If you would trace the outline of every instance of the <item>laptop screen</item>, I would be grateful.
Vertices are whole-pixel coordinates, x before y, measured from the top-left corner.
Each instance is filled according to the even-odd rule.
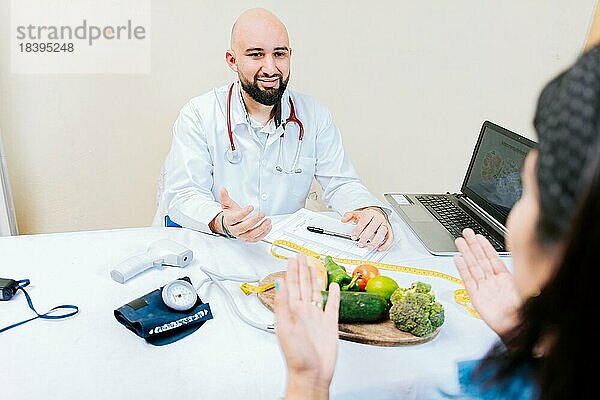
[[[490,122],[485,120],[466,175],[462,187],[462,192],[503,225],[506,225],[506,219],[512,207],[520,197],[522,192],[521,179],[521,172],[525,157],[534,146],[535,142]]]

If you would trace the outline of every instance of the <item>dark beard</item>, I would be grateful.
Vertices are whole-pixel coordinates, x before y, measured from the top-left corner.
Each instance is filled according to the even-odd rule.
[[[289,75],[285,82],[281,76],[279,79],[279,88],[274,88],[264,89],[259,88],[258,83],[257,76],[254,77],[253,83],[248,82],[240,76],[240,82],[243,89],[252,99],[265,106],[272,106],[278,103],[282,97],[289,80]]]

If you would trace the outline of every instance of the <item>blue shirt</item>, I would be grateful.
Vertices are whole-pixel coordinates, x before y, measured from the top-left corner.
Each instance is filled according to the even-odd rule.
[[[482,360],[471,360],[458,363],[458,375],[461,394],[458,398],[464,397],[482,399],[509,399],[530,400],[539,398],[539,392],[530,367],[526,365],[520,367],[513,373],[512,377],[503,382],[499,382],[486,386],[485,383],[493,374],[492,366],[481,372],[477,377],[472,377],[473,373],[477,368]]]

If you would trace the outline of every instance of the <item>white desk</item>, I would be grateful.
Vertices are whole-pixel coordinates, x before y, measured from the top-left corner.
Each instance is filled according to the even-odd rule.
[[[265,243],[247,244],[182,229],[145,228],[0,238],[0,277],[18,279],[29,278],[32,283],[27,289],[40,313],[58,304],[74,304],[80,306],[80,314],[65,320],[37,320],[0,334],[0,384],[5,399],[192,399],[274,399],[282,397],[285,384],[285,367],[276,336],[245,325],[232,312],[217,287],[204,288],[200,293],[201,298],[210,304],[214,317],[193,334],[173,344],[157,347],[148,344],[118,323],[112,314],[114,309],[176,278],[187,275],[197,284],[204,276],[197,266],[201,263],[221,273],[265,275],[284,268],[285,262],[271,256]],[[446,311],[446,321],[437,337],[430,342],[416,346],[385,348],[340,341],[337,367],[331,389],[332,398],[407,399],[436,397],[436,388],[456,389],[456,361],[481,357],[496,337],[483,322],[474,318],[453,302],[454,284],[442,280],[421,278],[431,283]],[[141,253],[149,243],[160,238],[171,238],[194,250],[194,262],[185,269],[170,268],[148,271],[122,285],[110,279],[109,270],[120,261],[135,253]],[[382,261],[438,270],[458,276],[451,258],[431,257],[403,224],[395,220],[395,231],[402,239]],[[254,296],[246,298],[238,288],[240,284],[228,283],[229,287],[242,311],[255,320],[271,322],[274,316]],[[0,328],[31,316],[23,294],[19,293],[11,302],[0,302]],[[420,279],[415,276],[383,271],[403,286]]]

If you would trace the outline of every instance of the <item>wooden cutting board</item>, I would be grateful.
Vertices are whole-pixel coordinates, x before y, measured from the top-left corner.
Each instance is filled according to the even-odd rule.
[[[354,342],[372,345],[389,347],[419,344],[432,340],[438,334],[441,327],[435,330],[429,335],[422,337],[417,337],[407,332],[399,331],[391,320],[387,319],[378,323],[339,323],[339,338]],[[276,290],[272,289],[258,294],[259,299],[269,310],[273,311],[275,291]],[[260,285],[273,283],[278,278],[285,279],[285,270],[267,275],[260,283]]]

